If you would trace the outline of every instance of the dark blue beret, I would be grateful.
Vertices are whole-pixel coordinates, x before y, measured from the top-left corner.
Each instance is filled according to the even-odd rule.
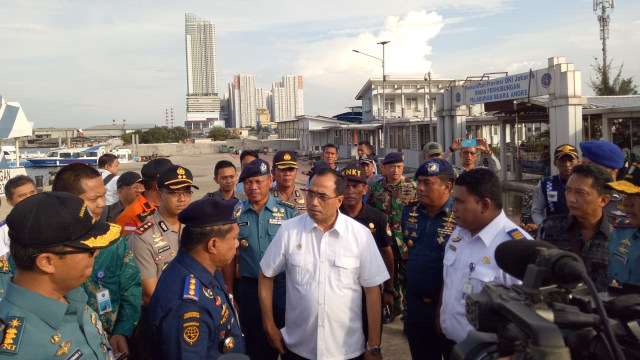
[[[393,152],[388,154],[387,154],[383,160],[382,164],[386,164],[403,163],[404,161],[404,154],[401,152]]]
[[[203,227],[236,223],[237,219],[240,215],[244,204],[236,199],[224,200],[211,197],[207,197],[202,199],[194,201],[178,214],[178,218],[179,222],[187,226],[199,227]]]
[[[265,175],[270,175],[270,167],[268,162],[262,159],[255,159],[252,161],[243,168],[238,181],[241,182],[248,178],[260,176]]]
[[[453,166],[447,161],[443,159],[439,158],[434,158],[427,161],[420,165],[416,171],[415,176],[416,180],[420,176],[436,176],[442,174],[454,174]]]
[[[624,155],[618,146],[609,142],[601,140],[593,140],[591,141],[581,142],[580,145],[582,156],[587,158],[593,162],[602,166],[612,169],[619,169],[623,167],[625,159]]]

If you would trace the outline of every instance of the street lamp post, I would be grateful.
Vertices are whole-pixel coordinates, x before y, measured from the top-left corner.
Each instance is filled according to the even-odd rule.
[[[425,81],[426,79],[428,83],[428,96],[429,116],[429,138],[431,142],[435,140],[433,140],[432,119],[432,109],[431,88],[431,72],[429,71],[425,77]]]
[[[352,51],[363,55],[368,56],[381,61],[382,65],[382,85],[383,89],[382,94],[382,113],[383,127],[382,136],[383,138],[381,147],[386,147],[387,143],[386,138],[387,131],[386,130],[386,118],[385,109],[386,105],[385,92],[385,84],[386,80],[385,69],[385,45],[391,41],[382,41],[376,44],[382,45],[383,49],[383,54],[382,59],[362,52],[357,50],[352,50]]]

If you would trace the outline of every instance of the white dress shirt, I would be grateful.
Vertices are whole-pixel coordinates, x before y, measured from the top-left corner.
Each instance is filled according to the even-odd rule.
[[[338,359],[342,360],[359,356],[364,352],[365,345],[362,327],[362,287],[376,287],[390,278],[370,231],[358,222],[338,212],[338,216],[334,228],[324,233],[306,213],[284,222],[260,262],[262,272],[269,277],[275,277],[286,266],[286,299],[285,326],[282,333],[287,348],[301,356],[312,359]]]
[[[446,246],[443,264],[443,275],[444,283],[443,287],[442,304],[440,311],[440,320],[442,331],[446,337],[458,343],[465,339],[469,331],[473,329],[467,319],[465,310],[463,290],[466,282],[472,284],[472,293],[479,293],[486,283],[508,286],[519,283],[519,280],[502,271],[496,263],[494,256],[496,247],[506,241],[514,239],[532,240],[531,236],[507,218],[502,210],[499,215],[475,236],[471,236],[469,231],[459,226],[453,231]]]
[[[8,254],[10,251],[10,241],[8,233],[8,226],[5,221],[1,221],[3,222],[0,222],[0,256],[7,255],[4,259],[8,258]]]
[[[117,181],[120,175],[114,175],[109,182],[105,187],[106,192],[105,197],[106,203],[105,207],[119,201],[119,197],[117,191]],[[98,169],[101,174],[103,180],[112,173],[104,169]]]

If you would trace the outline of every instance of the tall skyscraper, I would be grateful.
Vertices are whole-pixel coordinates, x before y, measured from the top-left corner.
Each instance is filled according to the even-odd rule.
[[[185,34],[187,77],[187,123],[202,122],[208,125],[216,122],[220,123],[220,99],[218,95],[215,29],[215,25],[209,21],[202,19],[194,14],[188,13],[185,16]],[[188,128],[190,124],[185,124]]]
[[[252,75],[240,74],[238,75],[234,75],[234,82],[229,84],[229,115],[232,126],[238,128],[255,127],[257,119],[257,107],[256,98],[255,77]]]
[[[272,96],[271,119],[275,122],[292,119],[296,116],[304,114],[303,93],[303,83],[302,76],[292,75],[287,75],[282,77],[282,82],[272,83]]]

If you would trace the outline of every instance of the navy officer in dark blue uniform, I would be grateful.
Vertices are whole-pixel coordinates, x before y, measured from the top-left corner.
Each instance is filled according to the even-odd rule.
[[[243,201],[243,207],[238,219],[240,246],[237,267],[240,278],[237,282],[236,294],[238,295],[239,312],[246,343],[246,351],[251,359],[270,360],[277,360],[279,355],[277,351],[269,345],[263,329],[262,318],[258,294],[258,276],[260,267],[259,263],[283,222],[297,215],[299,211],[296,205],[276,198],[269,193],[273,180],[270,170],[269,163],[262,159],[255,159],[244,167],[239,178],[243,185],[247,200]],[[284,272],[276,276],[274,281],[273,310],[276,326],[280,328],[284,327],[284,320],[286,297]],[[236,271],[236,264],[233,262],[222,269],[225,281],[231,294],[233,292],[233,281]]]
[[[242,204],[235,199],[223,200],[212,198],[205,198],[192,203],[179,214],[179,222],[185,225],[182,234],[180,248],[176,257],[169,264],[160,277],[149,306],[149,325],[147,336],[156,359],[215,359],[225,353],[244,353],[245,347],[232,299],[227,292],[222,274],[218,269],[230,263],[234,258],[238,244],[239,229],[236,221],[242,210]]]
[[[452,211],[453,201],[450,196],[454,178],[454,171],[452,165],[444,159],[434,158],[420,165],[415,174],[417,199],[410,201],[403,209],[401,221],[404,241],[408,249],[408,258],[406,267],[407,289],[407,315],[405,321],[405,328],[413,359],[435,359],[440,360],[442,356],[436,328],[436,317],[443,280],[443,262],[445,246],[456,224]]]

